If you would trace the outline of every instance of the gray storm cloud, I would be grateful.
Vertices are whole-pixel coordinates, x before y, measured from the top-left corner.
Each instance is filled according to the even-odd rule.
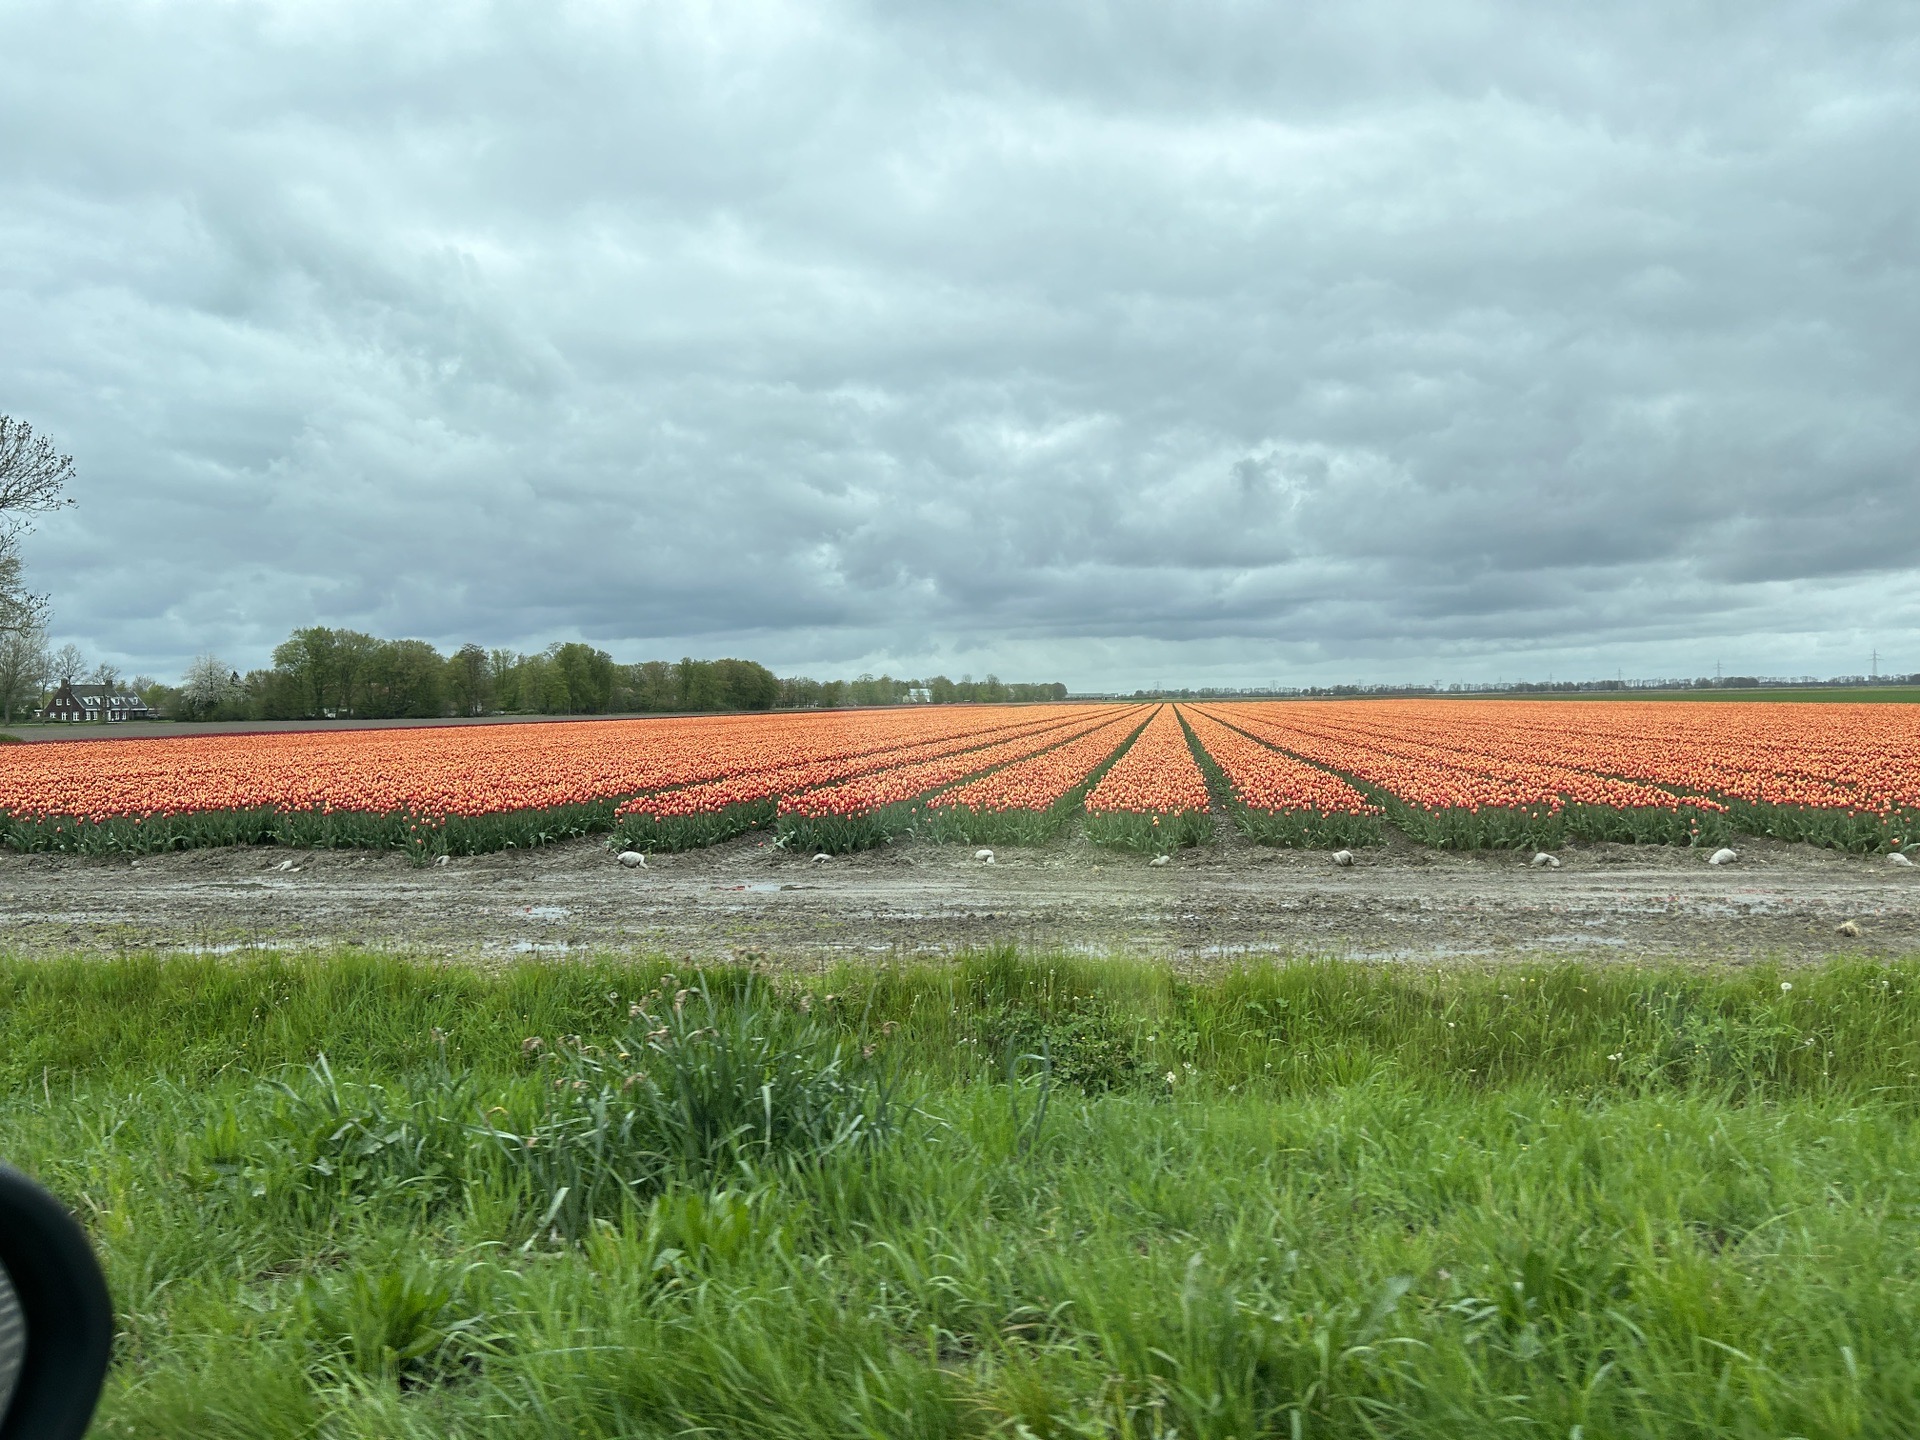
[[[1875,645],[1896,669],[1919,669],[1920,429],[1919,19],[1909,5],[1557,8],[1448,2],[1336,6],[766,6],[109,4],[15,0],[0,19],[0,403],[76,453],[79,505],[29,542],[61,636],[160,674],[206,648],[254,664],[294,625],[319,621],[458,644],[588,638],[623,656],[747,652],[784,668],[960,670],[1065,678],[1073,685],[1591,673],[1854,672]]]

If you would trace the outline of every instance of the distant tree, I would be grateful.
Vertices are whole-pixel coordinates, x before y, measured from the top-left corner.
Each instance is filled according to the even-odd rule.
[[[485,714],[492,701],[493,687],[492,669],[487,651],[479,645],[470,643],[461,647],[447,662],[447,691],[452,707],[457,714],[475,716]]]
[[[221,710],[232,705],[240,696],[241,687],[234,682],[232,671],[226,662],[211,654],[202,654],[189,663],[179,688],[177,703],[179,718],[197,720],[216,718]]]
[[[716,708],[757,711],[772,709],[779,699],[780,683],[770,670],[755,662],[729,658],[713,662],[714,677],[719,703]]]
[[[84,656],[77,646],[69,641],[52,654],[49,660],[48,679],[53,684],[73,680],[83,680],[88,668]]]
[[[43,693],[51,663],[44,631],[35,624],[0,631],[0,723],[12,723],[16,709],[29,709],[37,705]]]
[[[712,662],[695,660],[684,656],[677,666],[678,691],[676,708],[682,711],[713,711],[721,708],[721,695],[717,671]]]
[[[776,703],[782,709],[814,708],[820,703],[821,682],[804,676],[782,677],[778,683]]]
[[[564,669],[549,657],[529,657],[528,664],[530,692],[537,697],[537,711],[543,714],[572,714],[573,702]]]
[[[352,712],[371,718],[435,718],[445,713],[443,685],[447,661],[427,641],[399,640],[376,643],[364,659],[355,661],[358,706]]]
[[[335,632],[327,627],[314,626],[298,629],[272,652],[274,668],[286,675],[299,695],[299,713],[313,718],[326,712],[337,689],[338,647]]]
[[[102,661],[95,668],[90,678],[91,683],[102,686],[110,691],[118,689],[120,678],[118,668],[108,661]]]
[[[641,713],[658,713],[674,710],[678,705],[678,679],[676,667],[661,661],[649,661],[624,667],[626,688],[624,708]]]
[[[334,632],[335,640],[334,662],[337,688],[334,707],[337,713],[350,716],[359,715],[364,702],[369,673],[377,663],[384,642],[369,633],[343,629]]]
[[[311,718],[312,713],[306,692],[287,671],[276,669],[250,671],[240,683],[239,692],[222,711],[219,718],[251,718],[273,720]]]
[[[574,642],[552,646],[547,655],[565,677],[569,699],[569,713],[604,713],[611,708],[615,686],[615,665],[609,654],[583,643]]]
[[[273,652],[274,669],[288,673],[301,694],[301,715],[312,718],[330,715],[349,716],[361,713],[369,668],[385,642],[363,632],[315,626],[298,629]]]
[[[493,692],[493,702],[500,710],[510,713],[524,713],[527,709],[522,692],[520,668],[522,657],[510,649],[494,649],[488,653],[488,673]]]

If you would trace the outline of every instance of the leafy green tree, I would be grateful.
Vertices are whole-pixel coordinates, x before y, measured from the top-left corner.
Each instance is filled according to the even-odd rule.
[[[606,713],[612,706],[615,687],[615,666],[610,654],[582,643],[571,642],[553,646],[548,652],[553,664],[557,666],[565,677],[571,713]]]
[[[471,716],[485,714],[493,699],[493,674],[488,653],[482,646],[470,643],[462,646],[446,663],[446,688],[451,707],[457,715]]]
[[[494,649],[488,653],[488,671],[493,693],[493,704],[505,713],[525,713],[529,708],[523,694],[522,656],[509,649]]]
[[[357,665],[360,704],[357,712],[371,718],[433,718],[445,714],[443,685],[447,661],[427,642],[416,640],[378,642],[364,661]]]
[[[780,683],[770,670],[754,662],[729,658],[712,662],[719,702],[715,708],[756,711],[771,710],[779,699]]]
[[[256,670],[248,673],[241,684],[245,714],[229,718],[253,718],[273,720],[311,718],[313,714],[305,691],[290,672],[276,668],[269,670]]]
[[[682,711],[711,711],[720,709],[722,700],[717,673],[713,663],[683,657],[677,668],[679,687],[676,708]]]
[[[545,714],[574,714],[574,706],[565,670],[557,663],[544,657],[537,657],[529,661],[529,667],[537,667],[537,692],[539,696],[539,712]]]
[[[337,688],[334,705],[337,714],[356,716],[363,713],[370,670],[376,665],[384,642],[368,633],[349,630],[335,631],[335,668]]]
[[[315,717],[325,713],[337,692],[338,644],[336,633],[326,626],[297,628],[287,640],[272,651],[273,669],[285,674],[300,694],[298,716]]]
[[[678,682],[676,667],[662,661],[649,661],[624,667],[624,709],[642,713],[659,713],[674,710],[678,704]]]

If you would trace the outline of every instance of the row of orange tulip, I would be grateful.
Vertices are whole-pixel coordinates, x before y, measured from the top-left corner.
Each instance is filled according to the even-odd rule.
[[[1920,804],[1920,707],[1902,705],[1620,701],[1607,703],[1525,702],[1456,706],[1435,738],[1470,754],[1491,747],[1518,747],[1545,761],[1765,805],[1789,805],[1891,812]]]
[[[1064,745],[1008,766],[937,795],[933,809],[969,809],[985,813],[1023,811],[1046,812],[1083,784],[1141,723],[1142,707],[1130,707],[1113,720]]]
[[[1204,813],[1210,808],[1206,783],[1194,758],[1174,705],[1162,705],[1153,715],[1144,730],[1086,798],[1085,807],[1090,814],[1108,813],[1146,815]]]
[[[21,818],[72,817],[87,821],[262,809],[304,812],[411,813],[429,817],[476,816],[555,808],[725,779],[795,764],[829,764],[915,753],[930,745],[966,746],[1071,719],[1054,708],[999,707],[976,710],[901,710],[655,720],[478,725],[31,744],[0,751],[0,811]]]
[[[1268,812],[1305,811],[1323,815],[1378,816],[1382,811],[1346,781],[1318,767],[1282,753],[1213,718],[1204,710],[1189,706],[1181,708],[1203,749],[1220,767],[1240,804],[1254,810]]]
[[[1098,707],[1076,707],[1065,711],[1052,708],[1020,711],[1021,720],[1012,724],[992,724],[884,751],[862,751],[814,756],[797,762],[750,769],[694,785],[635,797],[620,807],[617,818],[644,817],[659,820],[720,813],[732,807],[807,793],[876,772],[890,771],[975,750],[1003,740],[1054,735],[1085,724],[1106,712]]]
[[[1485,743],[1471,750],[1422,737],[1448,735],[1449,708],[1464,702],[1436,702],[1432,705],[1248,704],[1217,707],[1212,713],[1276,747],[1364,782],[1415,808],[1429,810],[1544,809],[1552,812],[1570,803],[1617,810],[1725,809],[1717,800],[1538,759],[1528,745]]]
[[[814,818],[863,816],[916,799],[956,782],[1042,753],[1105,725],[1112,711],[1100,706],[1090,713],[1081,710],[1072,724],[1021,735],[989,746],[958,751],[913,764],[886,768],[835,784],[784,795],[779,802],[779,815]]]
[[[1181,717],[1233,787],[1240,812],[1395,818],[1526,815],[1529,823],[1622,816],[1629,838],[1667,838],[1730,822],[1818,840],[1826,834],[1793,816],[1838,816],[1855,827],[1822,843],[1898,844],[1920,812],[1920,706],[1514,701],[1389,701],[1138,707],[967,707],[634,721],[560,722],[39,744],[0,749],[0,815],[23,826],[124,825],[143,829],[193,815],[399,816],[425,825],[592,806],[601,830],[618,801],[622,819],[661,824],[759,806],[764,814],[841,820],[934,795],[933,809],[1043,813],[1073,793],[1139,729],[1084,802],[1090,817],[1206,816],[1209,795]]]

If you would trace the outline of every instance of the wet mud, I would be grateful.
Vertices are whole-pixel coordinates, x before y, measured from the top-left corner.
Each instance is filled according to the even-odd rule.
[[[1249,954],[1327,955],[1415,963],[1568,957],[1699,963],[1805,962],[1839,954],[1888,956],[1920,953],[1920,871],[1804,846],[1746,841],[1734,866],[1710,867],[1703,852],[1603,844],[1563,849],[1558,868],[1534,868],[1513,852],[1439,853],[1399,841],[1359,852],[1352,868],[1336,868],[1324,853],[1263,849],[1222,828],[1219,840],[1152,866],[1145,857],[1097,849],[1075,835],[1035,849],[996,847],[993,864],[975,860],[973,847],[912,842],[817,863],[751,836],[710,850],[651,858],[645,869],[624,869],[597,839],[414,868],[396,854],[247,848],[116,859],[0,853],[0,945],[17,953],[291,949],[353,944],[483,961],[636,949],[711,960],[745,955],[804,967],[866,956],[938,956],[987,945],[1166,958],[1204,970]]]

